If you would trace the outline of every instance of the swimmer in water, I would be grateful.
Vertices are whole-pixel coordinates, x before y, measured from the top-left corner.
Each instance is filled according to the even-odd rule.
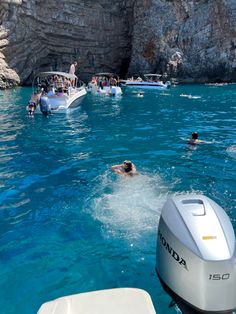
[[[193,132],[191,137],[192,138],[188,139],[188,144],[192,145],[196,145],[200,143],[203,143],[210,144],[213,142],[208,142],[203,140],[199,140],[198,137],[199,136],[197,132]]]
[[[114,165],[110,168],[114,171],[119,174],[129,176],[133,176],[138,174],[137,170],[135,166],[131,161],[127,160],[125,160],[122,164],[116,165]]]

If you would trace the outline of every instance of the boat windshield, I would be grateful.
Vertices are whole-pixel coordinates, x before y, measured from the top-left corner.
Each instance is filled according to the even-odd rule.
[[[53,91],[53,93],[58,92],[67,92],[71,87],[74,88],[78,86],[78,79],[76,75],[71,74],[64,72],[60,72],[50,71],[48,72],[40,72],[35,75],[32,86],[34,91],[36,90],[38,91],[40,90],[46,93]],[[79,80],[79,84],[80,86],[80,82]]]
[[[98,85],[103,86],[107,86],[112,85],[114,86],[119,85],[120,82],[119,77],[117,74],[104,72],[105,73],[97,73],[92,77],[95,78],[98,84]]]
[[[161,74],[144,74],[145,80],[153,82],[159,82],[162,80],[160,80],[162,76]]]

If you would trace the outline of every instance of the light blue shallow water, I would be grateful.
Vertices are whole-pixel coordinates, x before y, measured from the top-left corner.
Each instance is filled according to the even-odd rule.
[[[32,90],[28,88],[20,88],[13,91],[0,91],[0,190],[0,314],[36,313],[42,303],[60,296],[100,289],[119,287],[132,287],[143,288],[150,293],[158,314],[176,313],[176,308],[168,308],[171,299],[162,289],[155,273],[155,253],[156,233],[161,209],[167,197],[174,194],[195,192],[204,194],[213,199],[227,211],[236,231],[236,213],[235,208],[236,174],[236,85],[217,87],[195,85],[191,86],[178,86],[165,92],[145,91],[144,97],[140,97],[132,90],[125,89],[122,97],[118,99],[87,95],[80,108],[65,115],[54,115],[47,118],[40,115],[30,118],[26,115],[25,106]],[[122,162],[126,158],[135,163],[141,175],[134,178],[121,178],[110,170],[111,165]],[[203,144],[190,148],[184,139],[196,130],[200,133],[200,138],[210,141],[215,140],[214,144]],[[195,98],[181,97],[181,93],[200,97]]]

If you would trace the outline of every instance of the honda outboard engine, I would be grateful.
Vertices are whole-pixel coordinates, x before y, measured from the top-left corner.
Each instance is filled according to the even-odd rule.
[[[41,97],[40,100],[40,108],[41,112],[45,115],[47,115],[51,113],[51,108],[49,100],[47,97]]]
[[[173,298],[178,305],[182,303],[194,311],[188,313],[198,312],[209,313],[232,313],[236,308],[236,257],[235,236],[233,228],[229,218],[223,209],[210,199],[202,195],[181,195],[168,199],[163,208],[159,223],[157,241],[156,270],[162,284],[165,289]]]

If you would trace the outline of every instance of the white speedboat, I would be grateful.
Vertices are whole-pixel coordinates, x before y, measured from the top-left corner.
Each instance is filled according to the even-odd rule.
[[[78,80],[77,76],[63,72],[51,71],[49,72],[41,72],[37,74],[34,78],[33,83],[33,93],[27,107],[29,114],[38,113],[42,113],[45,115],[52,113],[63,113],[70,109],[77,107],[81,102],[83,98],[87,92],[85,84],[81,81]]]
[[[94,93],[92,94],[111,96],[118,96],[122,95],[122,90],[120,86],[120,83],[118,75],[111,73],[98,73],[93,76],[91,81],[88,84],[87,89],[88,91]]]
[[[144,74],[144,79],[143,79],[139,77],[137,79],[133,79],[133,78],[123,81],[124,85],[128,87],[142,88],[149,89],[160,89],[158,90],[168,89],[171,85],[170,81],[168,81],[164,83],[161,79],[162,75],[158,74]]]
[[[115,288],[117,289],[112,289],[96,291],[72,295],[64,297],[48,302],[44,303],[40,308],[37,314],[72,314],[76,313],[87,314],[134,314],[156,314],[151,298],[147,292],[143,290],[139,289],[131,288]]]

